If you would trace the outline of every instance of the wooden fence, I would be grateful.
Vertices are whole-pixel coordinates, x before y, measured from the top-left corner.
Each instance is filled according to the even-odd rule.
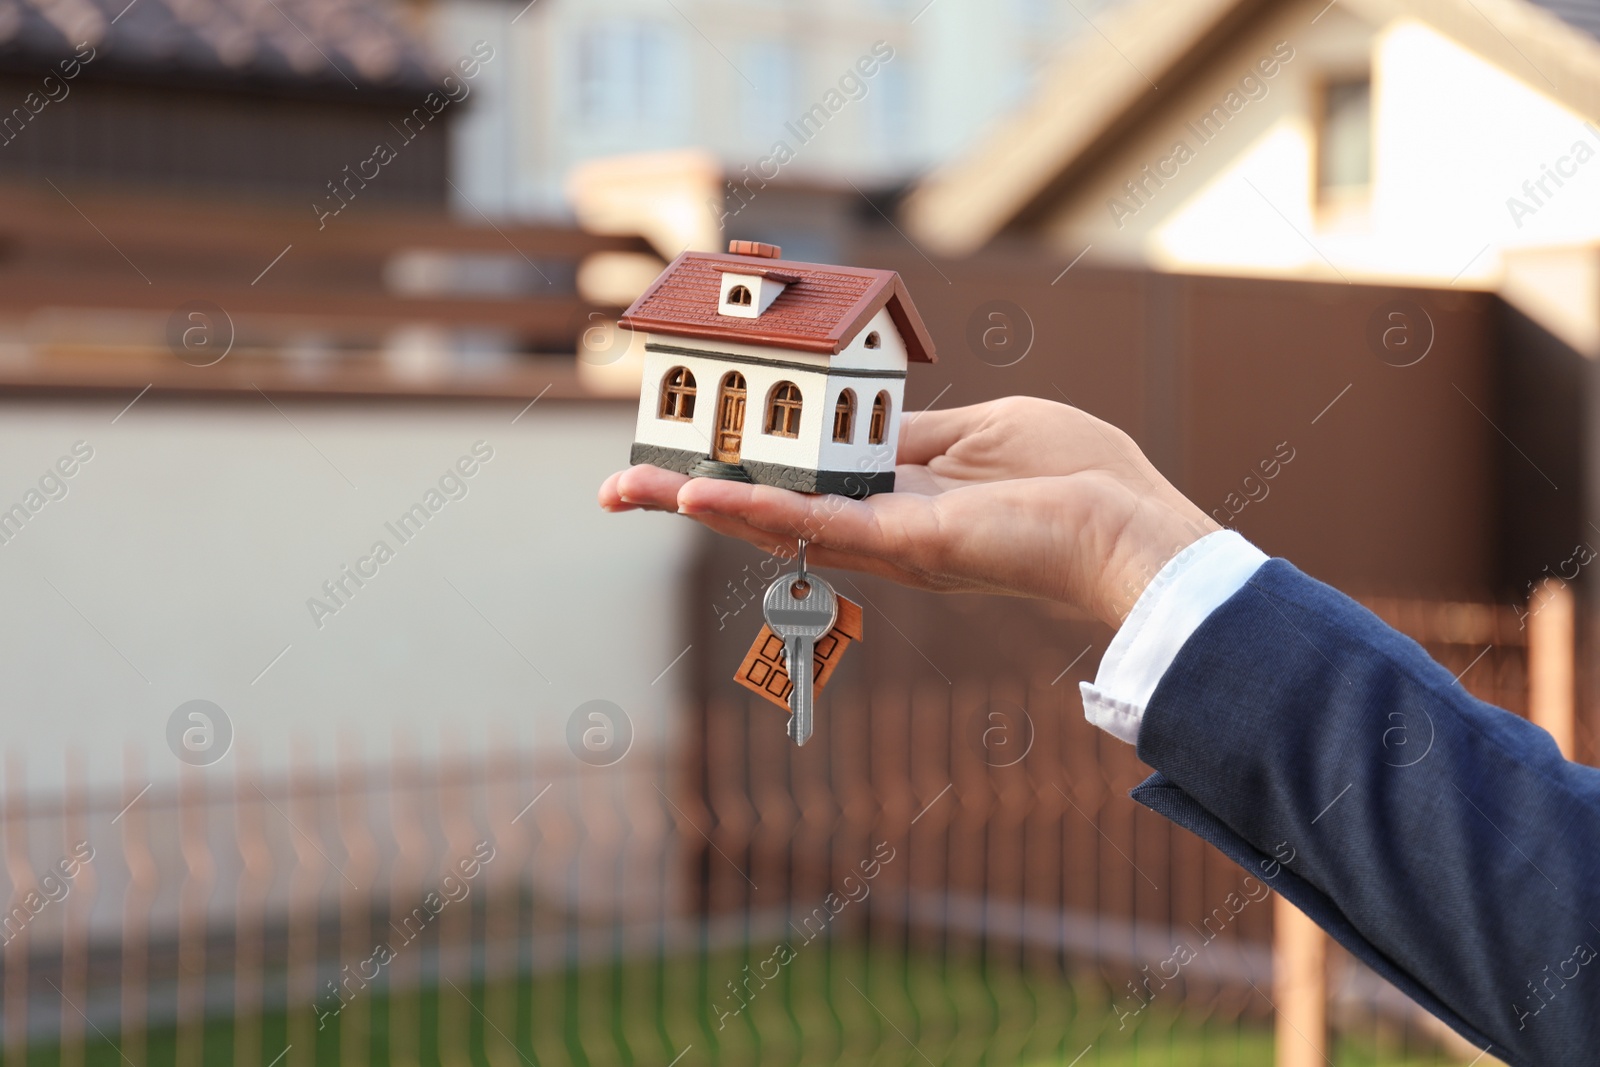
[[[90,792],[82,759],[69,759],[66,792],[43,799],[29,790],[22,756],[7,759],[1,817],[7,911],[0,918],[0,1050],[6,1063],[393,1063],[671,1060],[699,1048],[687,1062],[833,1061],[845,1045],[895,1055],[902,1037],[931,1050],[1014,1048],[1094,1063],[1137,1030],[1176,1064],[1190,1026],[1263,1042],[1277,1019],[1279,1064],[1322,1062],[1332,1036],[1415,1055],[1450,1044],[1440,1030],[1261,895],[1228,860],[1122,795],[1144,773],[1129,748],[1084,724],[1072,680],[1093,671],[1088,658],[1050,683],[926,679],[911,687],[841,688],[821,704],[814,745],[793,749],[773,705],[723,701],[706,707],[680,751],[637,751],[613,767],[588,767],[564,751],[491,750],[419,762],[397,738],[395,759],[374,765],[348,745],[328,760],[303,747],[284,773],[262,774],[247,751],[154,786],[139,758],[130,755],[118,791]],[[1540,612],[1469,604],[1373,603],[1381,615],[1420,639],[1470,690],[1513,710],[1574,705],[1528,677],[1572,678],[1572,625],[1556,592]],[[905,991],[886,1016],[873,976],[962,970],[981,976],[981,1012],[947,986]],[[1147,1006],[1128,983],[1190,931],[1204,931],[1205,951]],[[819,932],[828,946],[789,971],[782,1000],[758,1000],[750,973],[771,961],[769,945],[808,945]],[[733,1035],[726,1019],[782,1005],[791,1013],[831,1012],[827,1036],[797,1036],[765,1014]],[[1225,926],[1214,915],[1230,892],[1252,901]]]

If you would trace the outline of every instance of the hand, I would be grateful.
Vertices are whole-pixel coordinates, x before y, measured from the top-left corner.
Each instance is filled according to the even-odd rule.
[[[856,500],[835,496],[810,496],[772,487],[712,479],[696,479],[645,465],[612,475],[599,490],[600,505],[611,512],[639,508],[676,510],[717,531],[787,557],[799,536],[807,537],[809,563],[862,571],[931,590],[991,592],[1053,599],[1082,608],[1116,628],[1165,561],[1218,526],[1160,475],[1124,432],[1075,408],[1033,397],[1012,397],[962,408],[908,413],[902,424],[894,492]]]

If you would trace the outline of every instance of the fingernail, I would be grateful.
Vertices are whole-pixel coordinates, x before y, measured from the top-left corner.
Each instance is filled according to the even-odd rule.
[[[682,515],[691,516],[706,513],[708,509],[690,504],[685,504],[680,502],[677,510],[678,514]]]

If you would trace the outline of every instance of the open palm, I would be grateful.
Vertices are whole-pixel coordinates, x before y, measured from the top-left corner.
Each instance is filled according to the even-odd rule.
[[[1014,397],[961,408],[908,414],[902,427],[894,492],[857,501],[835,496],[811,496],[767,486],[689,477],[643,465],[612,475],[600,490],[600,504],[612,512],[644,507],[678,511],[723,534],[744,539],[769,552],[792,554],[797,538],[806,537],[810,562],[885,576],[911,586],[944,591],[975,591],[1041,597],[1075,604],[1115,626],[1166,558],[1217,526],[1162,478],[1125,433],[1077,409],[1038,398]]]

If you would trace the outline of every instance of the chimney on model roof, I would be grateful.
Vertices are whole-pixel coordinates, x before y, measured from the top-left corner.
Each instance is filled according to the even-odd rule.
[[[777,245],[761,242],[741,240],[731,240],[727,251],[731,254],[773,259],[781,258],[781,247]]]

